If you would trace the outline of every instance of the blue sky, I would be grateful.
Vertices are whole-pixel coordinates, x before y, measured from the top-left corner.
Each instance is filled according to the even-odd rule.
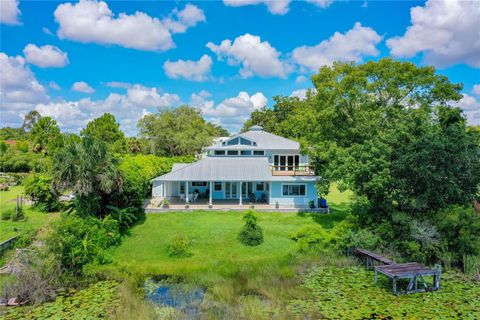
[[[320,66],[336,60],[362,62],[390,56],[422,65],[432,64],[453,81],[464,83],[464,97],[458,105],[463,108],[470,124],[480,124],[480,6],[478,2],[436,1],[333,1],[329,0],[289,1],[234,0],[190,2],[144,1],[107,1],[83,0],[79,2],[0,0],[1,8],[0,23],[0,70],[2,126],[20,126],[24,114],[33,109],[56,119],[64,130],[77,132],[90,120],[106,112],[114,114],[124,130],[130,135],[136,134],[136,123],[140,117],[161,107],[188,104],[199,108],[208,120],[221,124],[232,132],[236,132],[252,111],[266,105],[271,106],[275,95],[302,95],[311,85],[309,78]]]

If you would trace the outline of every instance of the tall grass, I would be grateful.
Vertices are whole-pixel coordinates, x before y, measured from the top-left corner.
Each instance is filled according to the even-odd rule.
[[[155,319],[156,317],[155,311],[151,303],[145,300],[143,293],[133,281],[127,280],[120,285],[118,290],[119,298],[119,308],[115,309],[112,318],[118,320],[129,320],[133,319],[140,320],[146,320]]]

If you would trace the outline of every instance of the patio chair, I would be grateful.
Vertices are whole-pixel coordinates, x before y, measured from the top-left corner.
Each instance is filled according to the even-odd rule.
[[[180,202],[185,202],[186,200],[186,195],[184,194],[180,194],[179,197]]]
[[[262,203],[266,202],[266,194],[264,193],[262,193],[259,200],[257,201]]]
[[[256,197],[254,193],[249,193],[248,198],[249,198],[249,202],[255,203],[256,201]]]
[[[198,201],[199,193],[194,193],[192,197],[192,202],[197,202]]]

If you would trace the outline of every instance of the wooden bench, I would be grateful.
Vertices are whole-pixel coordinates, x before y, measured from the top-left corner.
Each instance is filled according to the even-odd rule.
[[[440,286],[440,278],[441,272],[438,270],[431,269],[421,264],[414,262],[410,263],[396,264],[377,266],[375,268],[375,283],[377,283],[379,273],[383,274],[392,279],[392,292],[395,294],[404,293],[397,290],[397,279],[410,279],[407,287],[404,292],[405,294],[428,291],[439,290]],[[433,276],[433,283],[430,287],[425,280],[423,276]],[[423,286],[418,289],[418,282],[419,278],[422,282]]]
[[[390,265],[395,264],[395,262],[387,258],[373,252],[364,249],[358,248],[353,248],[353,253],[357,255],[365,258],[366,267],[368,268],[372,268],[375,266],[374,263],[376,261],[381,263],[385,265]]]

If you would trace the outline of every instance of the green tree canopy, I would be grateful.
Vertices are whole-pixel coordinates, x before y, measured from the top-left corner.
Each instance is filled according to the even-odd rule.
[[[34,110],[31,110],[24,118],[22,128],[25,132],[29,132],[34,126],[38,121],[42,117],[38,111]]]
[[[156,155],[165,156],[175,156],[194,155],[202,150],[202,148],[211,144],[214,137],[225,135],[228,133],[222,128],[205,121],[197,109],[186,106],[182,106],[178,108],[169,108],[161,109],[158,113],[147,115],[140,120],[138,124],[141,136],[149,141],[150,152]]]
[[[116,121],[115,117],[111,113],[106,113],[102,115],[102,116],[91,121],[87,124],[86,128],[81,131],[81,136],[86,137],[90,137],[95,138],[108,144],[110,149],[115,152],[124,152],[126,149],[126,141],[124,133],[120,129],[120,125]]]
[[[33,145],[33,150],[36,152],[42,152],[46,154],[54,152],[63,145],[63,139],[56,121],[50,117],[41,117],[34,125],[30,132],[30,139]]]

